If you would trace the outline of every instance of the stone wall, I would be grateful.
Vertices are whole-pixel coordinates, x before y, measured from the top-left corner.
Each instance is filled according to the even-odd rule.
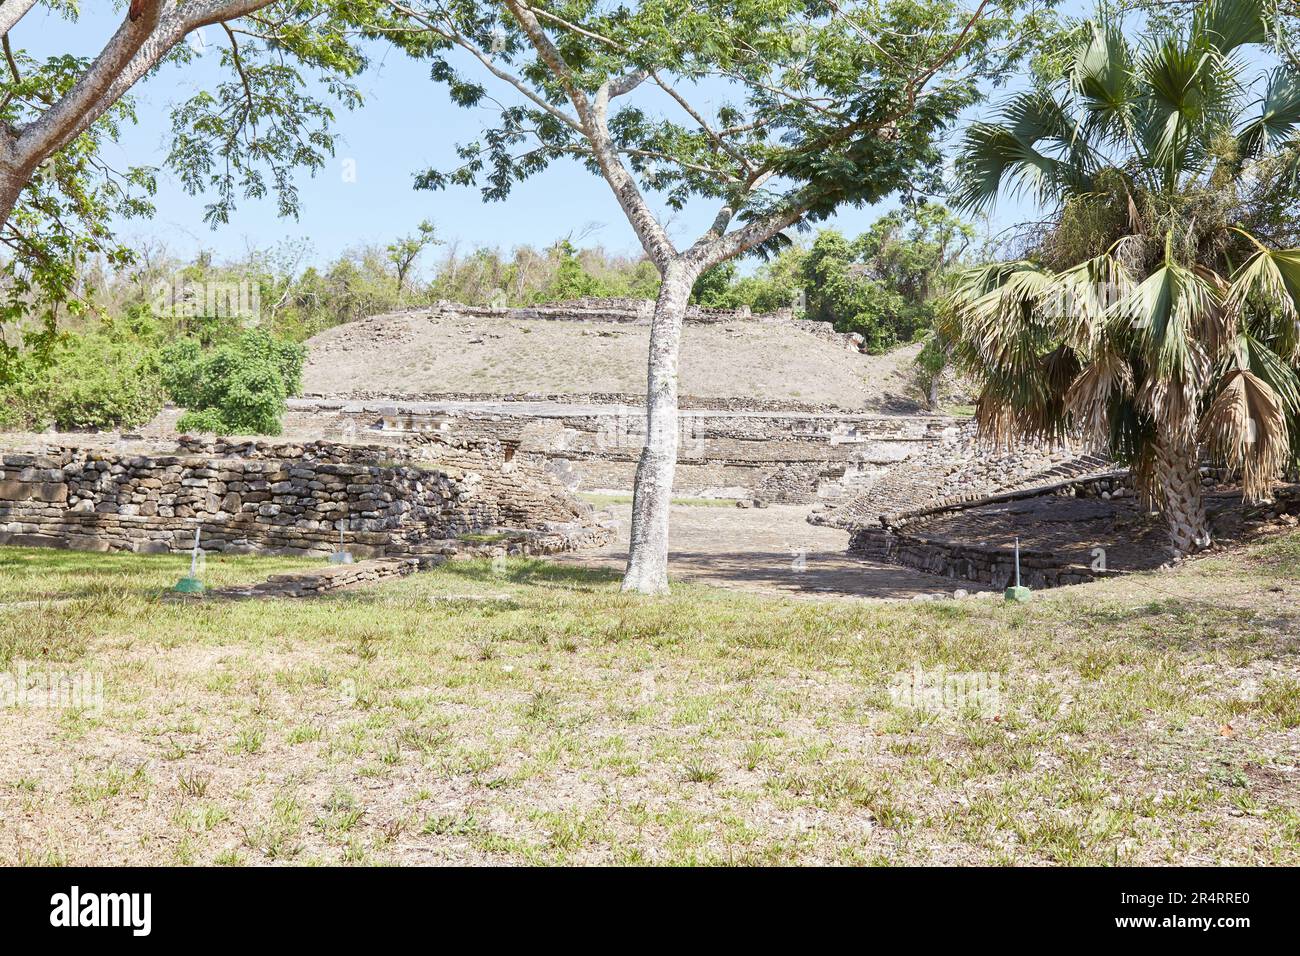
[[[839,498],[934,443],[954,427],[950,419],[927,416],[878,416],[850,413],[817,413],[689,408],[681,413],[678,464],[673,491],[679,496],[754,497],[775,503],[807,503]],[[375,435],[411,446],[413,454],[458,464],[454,447],[459,442],[488,444],[519,467],[550,474],[571,490],[629,492],[644,439],[645,415],[641,407],[621,404],[588,406],[578,403],[504,402],[352,402],[299,400],[291,404],[295,414],[314,413],[318,427],[337,434]],[[431,440],[429,449],[418,446],[421,435]]]
[[[387,407],[401,408],[422,405],[450,406],[466,404],[518,405],[521,409],[530,404],[618,406],[641,407],[646,397],[644,393],[622,393],[454,392],[403,393],[399,398],[389,393],[362,391],[333,395],[310,393],[288,400],[289,409],[317,411],[336,411],[362,403],[377,411]],[[772,412],[787,416],[807,416],[854,417],[855,413],[838,405],[745,397],[708,397],[679,395],[679,408],[688,411]]]
[[[348,549],[369,556],[445,553],[464,534],[513,531],[517,551],[557,550],[606,541],[612,532],[594,522],[589,507],[568,497],[559,486],[493,460],[490,448],[462,449],[460,460],[474,469],[420,467],[390,448],[360,447],[319,442],[300,445],[182,441],[173,454],[124,454],[113,449],[60,447],[36,453],[4,455],[0,483],[0,544],[60,546],[93,550],[171,551],[189,548],[198,524],[205,550],[323,555],[338,548],[340,529]]]
[[[653,315],[654,301],[626,298],[584,298],[576,300],[525,307],[509,307],[475,306],[441,300],[432,306],[408,309],[405,314],[436,314],[454,316],[518,320],[538,320],[598,323],[649,323]],[[859,333],[840,333],[828,322],[795,318],[792,308],[782,308],[770,313],[754,314],[747,305],[735,309],[688,306],[684,318],[687,323],[722,323],[751,322],[769,324],[787,324],[836,345],[857,352],[864,352],[864,339]]]
[[[528,307],[500,307],[467,305],[443,300],[434,304],[432,310],[446,314],[476,317],[594,322],[648,322],[653,314],[654,300],[619,297],[587,297],[569,301],[549,303]],[[773,313],[754,314],[747,305],[735,309],[692,306],[687,307],[685,319],[689,322],[788,321],[794,316],[791,309],[783,309]],[[409,312],[428,312],[430,308],[417,308]]]
[[[964,511],[975,515],[989,506],[1025,499],[1099,498],[1106,501],[1133,497],[1130,476],[1122,471],[1076,480],[1069,480],[1041,487],[1011,491],[974,500],[944,503],[902,514],[882,515],[877,523],[865,523],[852,530],[848,551],[859,556],[884,561],[951,578],[1004,588],[1015,580],[1015,549],[1010,534],[1000,534],[1001,541],[979,541],[979,520],[969,522],[969,532],[957,541],[935,528],[936,519]],[[1021,583],[1035,589],[1083,583],[1118,573],[1097,565],[1085,544],[1081,553],[1069,553],[1063,548],[1020,547]],[[1036,529],[1026,526],[1018,532],[1033,541]],[[1061,512],[1058,524],[1069,524],[1069,516]]]

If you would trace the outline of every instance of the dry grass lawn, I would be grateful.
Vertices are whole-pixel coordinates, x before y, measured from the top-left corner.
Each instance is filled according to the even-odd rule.
[[[1052,864],[1300,864],[1300,535],[1164,572],[1038,595],[1032,604],[790,601],[686,585],[662,601],[625,598],[608,572],[514,560],[498,573],[485,563],[459,563],[370,590],[308,602],[177,603],[159,598],[183,568],[179,558],[0,549],[0,672],[86,671],[103,675],[103,709],[0,708],[0,864],[539,864]],[[890,697],[891,679],[915,668],[996,675],[1001,697],[995,710],[922,711]],[[250,581],[301,561],[212,558],[210,582]]]

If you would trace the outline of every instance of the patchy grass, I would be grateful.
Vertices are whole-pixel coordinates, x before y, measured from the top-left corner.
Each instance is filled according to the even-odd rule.
[[[935,603],[791,602],[686,585],[655,601],[620,595],[615,574],[525,560],[458,563],[362,591],[309,601],[171,603],[159,597],[185,568],[181,559],[0,548],[0,670],[87,672],[103,677],[103,707],[6,707],[0,730],[0,862],[187,864],[583,863],[762,864],[775,863],[1300,864],[1300,644],[1300,535],[1169,571],[1037,595],[1026,607],[985,600]],[[996,689],[996,696],[919,710],[897,680],[918,670]],[[206,568],[211,583],[233,584],[312,562],[214,557]]]

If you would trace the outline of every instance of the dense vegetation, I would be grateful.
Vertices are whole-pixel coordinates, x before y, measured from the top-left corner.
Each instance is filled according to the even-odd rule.
[[[421,223],[415,232],[388,243],[356,247],[324,266],[309,265],[306,245],[288,242],[221,264],[205,253],[186,263],[155,244],[136,248],[131,266],[112,269],[102,260],[80,275],[76,294],[96,306],[78,320],[66,320],[55,335],[41,325],[26,336],[26,347],[6,354],[0,369],[0,427],[41,430],[52,425],[60,429],[134,427],[149,421],[168,400],[188,410],[180,427],[197,431],[275,434],[285,398],[299,390],[303,352],[300,343],[322,330],[378,313],[445,300],[483,305],[518,306],[588,297],[655,297],[660,277],[647,258],[612,254],[598,245],[579,248],[571,236],[541,250],[529,245],[463,250],[458,242],[439,239],[432,223]],[[970,229],[940,206],[923,206],[883,217],[855,240],[825,229],[808,245],[793,244],[742,276],[733,261],[706,272],[695,286],[693,301],[708,307],[749,307],[759,313],[792,306],[843,331],[861,332],[874,352],[917,339],[931,328],[940,287],[970,240]]]
[[[205,349],[193,338],[182,339],[163,350],[162,382],[172,399],[189,410],[177,424],[182,431],[229,433],[279,434],[280,418],[287,397],[300,391],[305,348],[260,330],[243,331],[215,348]]]

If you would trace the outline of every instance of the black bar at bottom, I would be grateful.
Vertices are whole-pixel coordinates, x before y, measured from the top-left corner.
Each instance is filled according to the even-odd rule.
[[[919,941],[1068,943],[1100,939],[1169,940],[1181,946],[1198,939],[1217,947],[1294,930],[1296,871],[1250,869],[970,869],[671,871],[654,870],[186,869],[66,869],[0,870],[0,918],[12,941],[34,934],[50,940],[76,935],[78,941],[217,943],[250,940],[265,944],[372,942],[401,934],[437,945],[463,945],[465,932],[486,942],[588,940],[614,946],[676,936],[676,943],[753,939],[770,946],[781,938],[810,940],[832,930],[866,941],[905,932]]]

